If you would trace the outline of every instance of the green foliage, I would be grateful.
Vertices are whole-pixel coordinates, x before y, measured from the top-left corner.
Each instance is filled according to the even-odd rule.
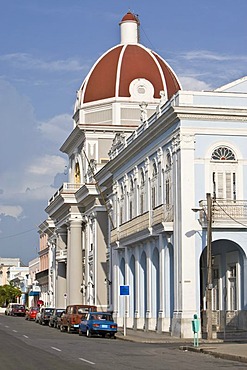
[[[4,286],[0,286],[0,306],[2,306],[5,304],[12,302],[16,302],[16,298],[21,296],[21,294],[22,294],[20,289],[11,285],[2,285]]]

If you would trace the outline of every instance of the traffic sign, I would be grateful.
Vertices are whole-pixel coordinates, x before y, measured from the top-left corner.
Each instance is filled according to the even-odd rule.
[[[120,295],[124,296],[128,296],[130,295],[129,290],[129,285],[121,285],[120,288]]]

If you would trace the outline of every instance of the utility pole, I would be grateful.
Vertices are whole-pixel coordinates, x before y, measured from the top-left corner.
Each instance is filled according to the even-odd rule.
[[[206,298],[206,307],[207,327],[207,339],[212,339],[212,198],[210,193],[206,193],[207,205],[207,277]]]

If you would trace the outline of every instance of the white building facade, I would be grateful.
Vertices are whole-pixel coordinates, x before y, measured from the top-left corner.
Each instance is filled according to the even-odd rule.
[[[123,323],[123,302],[118,290],[120,285],[130,285],[130,295],[128,299],[127,318],[128,326],[138,329],[165,331],[181,337],[192,337],[191,322],[195,313],[202,319],[202,328],[205,333],[206,288],[207,266],[206,262],[207,230],[208,225],[206,221],[207,211],[206,194],[210,193],[212,197],[212,291],[213,331],[246,329],[246,272],[247,232],[246,194],[247,155],[246,144],[247,126],[247,79],[243,78],[218,90],[210,92],[194,92],[180,91],[170,100],[157,108],[157,112],[131,136],[127,144],[118,149],[116,156],[112,152],[112,159],[96,177],[103,188],[105,178],[110,177],[113,184],[111,196],[113,227],[111,234],[113,297],[114,315],[119,318],[119,324]],[[201,211],[199,219],[192,210],[199,206]]]
[[[49,290],[53,291],[54,304],[61,307],[65,304],[94,304],[101,310],[112,310],[119,325],[123,325],[125,308],[118,289],[122,285],[128,285],[130,289],[126,310],[128,328],[166,332],[179,337],[192,337],[191,323],[194,314],[198,314],[202,322],[202,331],[206,331],[205,323],[207,266],[206,261],[208,224],[205,219],[207,213],[206,194],[211,194],[213,201],[212,245],[213,283],[211,288],[213,305],[213,327],[216,332],[226,329],[246,329],[246,256],[247,196],[245,188],[247,172],[247,149],[245,144],[247,135],[247,78],[241,79],[212,92],[198,92],[184,91],[171,67],[159,56],[139,43],[138,31],[139,20],[129,11],[120,22],[121,43],[107,51],[94,65],[79,89],[75,106],[73,131],[60,149],[69,156],[68,179],[49,201],[46,210],[49,216],[47,223],[53,225],[49,230],[48,244],[50,249],[49,274]],[[194,208],[201,209],[200,215],[193,212]]]

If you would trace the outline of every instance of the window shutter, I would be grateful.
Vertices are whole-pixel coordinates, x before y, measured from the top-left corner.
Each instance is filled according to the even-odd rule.
[[[226,175],[226,199],[231,199],[232,197],[232,174],[230,172],[226,172],[225,177]]]

